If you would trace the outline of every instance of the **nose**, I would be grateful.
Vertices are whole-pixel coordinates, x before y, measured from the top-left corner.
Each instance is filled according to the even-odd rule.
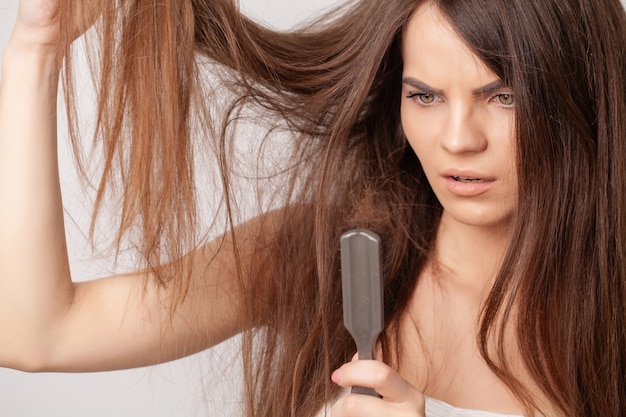
[[[440,144],[447,151],[451,153],[472,153],[484,151],[487,147],[488,142],[484,131],[485,127],[481,122],[478,114],[470,106],[460,104],[449,107],[445,125],[441,133]]]

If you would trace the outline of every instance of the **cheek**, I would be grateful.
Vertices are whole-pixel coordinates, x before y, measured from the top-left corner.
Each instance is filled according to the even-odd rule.
[[[428,133],[424,123],[412,112],[410,112],[409,106],[401,105],[401,121],[403,132],[409,144],[419,159],[421,160],[427,146],[427,139]]]
[[[513,110],[497,109],[485,112],[484,118],[481,122],[485,134],[490,140],[490,141],[498,143],[501,147],[505,148],[511,155],[515,154],[516,143],[515,124],[515,114]]]
[[[499,131],[499,136],[501,141],[500,148],[501,146],[500,154],[504,164],[507,169],[509,178],[513,181],[517,182],[517,140],[514,129],[514,125],[511,123],[503,123],[501,128]]]
[[[417,128],[415,119],[410,117],[406,104],[403,102],[400,107],[401,119],[401,124],[405,137],[412,148],[417,154],[415,147],[415,137]]]

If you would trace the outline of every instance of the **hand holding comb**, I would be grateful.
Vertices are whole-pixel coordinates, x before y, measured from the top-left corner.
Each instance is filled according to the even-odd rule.
[[[368,359],[374,359],[374,351],[376,340],[383,328],[384,319],[383,306],[383,288],[380,261],[381,256],[380,239],[376,234],[370,231],[358,229],[346,232],[340,238],[341,256],[342,286],[344,325],[352,336],[357,346],[359,360]],[[362,387],[352,387],[352,393],[379,396],[373,389]]]

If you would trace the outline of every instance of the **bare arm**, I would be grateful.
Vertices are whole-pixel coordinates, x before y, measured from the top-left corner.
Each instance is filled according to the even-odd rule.
[[[18,22],[4,57],[0,96],[0,366],[36,371],[95,371],[141,366],[172,359],[204,349],[238,332],[246,321],[242,314],[241,295],[233,264],[234,258],[228,242],[221,246],[216,242],[191,254],[194,266],[188,297],[169,322],[169,288],[159,288],[148,274],[132,274],[78,284],[73,283],[70,276],[65,238],[56,149],[56,110],[58,74],[52,19],[55,13],[34,13],[29,7],[53,6],[54,1],[22,0]],[[242,235],[256,235],[262,225],[261,218],[241,227]],[[245,259],[247,251],[255,251],[252,239],[241,247]]]
[[[56,95],[58,75],[55,47],[36,41],[38,35],[17,24],[4,56],[2,78],[0,85],[0,214],[0,293],[3,299],[0,303],[0,342],[3,361],[13,365],[16,352],[36,358],[40,356],[39,346],[24,342],[35,334],[44,339],[48,337],[48,317],[62,317],[74,295],[74,289],[69,279],[69,275],[56,156]]]
[[[37,370],[56,371],[94,371],[129,368],[164,362],[194,353],[212,346],[243,330],[251,322],[243,313],[252,311],[243,307],[241,287],[237,278],[230,238],[226,237],[224,241],[218,240],[192,253],[194,265],[187,297],[170,319],[171,288],[158,286],[149,274],[129,274],[76,284],[72,303],[65,311],[56,327],[54,338]],[[240,235],[256,234],[264,218],[257,218],[239,227]],[[240,245],[244,259],[254,260],[246,251],[254,251],[254,245],[250,239],[250,244]]]

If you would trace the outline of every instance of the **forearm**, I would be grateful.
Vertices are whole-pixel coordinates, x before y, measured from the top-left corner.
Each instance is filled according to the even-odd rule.
[[[0,310],[0,365],[23,367],[37,366],[53,336],[54,322],[60,319],[72,301],[73,287],[70,279],[63,220],[63,212],[58,172],[56,140],[56,112],[58,72],[55,50],[46,46],[33,46],[15,34],[3,57],[2,78],[0,82]],[[33,363],[19,363],[26,358]]]

